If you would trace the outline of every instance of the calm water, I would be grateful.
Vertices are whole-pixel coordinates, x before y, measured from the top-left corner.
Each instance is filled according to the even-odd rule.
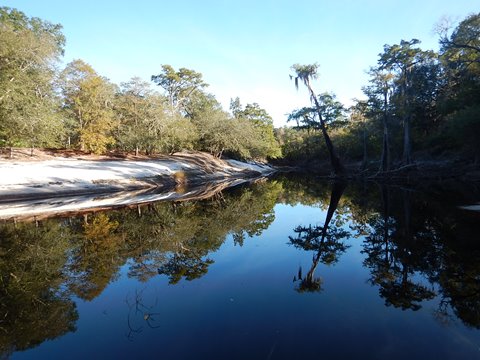
[[[162,202],[106,212],[89,213],[69,218],[52,218],[36,222],[0,223],[0,358],[31,359],[308,359],[315,358],[338,359],[480,359],[480,240],[477,236],[480,213],[463,210],[457,206],[479,202],[480,196],[474,187],[456,187],[454,192],[432,185],[427,192],[403,187],[390,187],[373,184],[329,184],[310,179],[291,178],[274,179],[216,194],[212,199],[186,202]]]

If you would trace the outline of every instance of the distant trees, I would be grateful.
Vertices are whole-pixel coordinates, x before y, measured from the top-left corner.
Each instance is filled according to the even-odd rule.
[[[0,146],[31,146],[67,147],[100,154],[109,150],[132,151],[136,154],[171,153],[185,149],[192,149],[208,151],[217,156],[224,154],[244,159],[255,159],[275,158],[281,155],[280,148],[274,135],[273,122],[268,113],[257,104],[249,104],[232,116],[224,111],[214,96],[204,91],[208,84],[204,81],[201,73],[185,68],[175,69],[170,65],[162,64],[160,73],[150,78],[161,89],[160,93],[152,89],[149,83],[135,77],[117,86],[99,74],[85,61],[78,59],[71,62],[61,71],[57,70],[65,42],[60,25],[52,24],[36,18],[29,18],[18,10],[2,7],[0,11],[0,127]]]
[[[61,31],[61,25],[50,23],[37,18],[29,18],[20,11],[5,7],[0,7],[0,14],[0,146],[58,146],[62,125],[58,112],[59,100],[54,90],[55,68],[64,49],[65,39]]]
[[[111,151],[130,151],[139,154],[170,153],[184,149],[208,151],[217,156],[226,155],[244,159],[273,159],[283,157],[288,161],[329,161],[336,176],[345,173],[343,161],[358,161],[360,169],[376,168],[384,175],[396,167],[412,164],[414,152],[423,156],[454,155],[480,162],[480,143],[476,140],[480,127],[480,14],[471,14],[455,26],[449,24],[438,26],[440,49],[438,53],[421,49],[419,40],[414,39],[384,46],[376,64],[369,70],[370,80],[363,89],[366,99],[355,102],[347,111],[332,93],[315,94],[310,81],[317,78],[318,64],[292,65],[292,79],[305,85],[310,95],[311,105],[291,112],[288,119],[297,125],[292,129],[274,129],[271,116],[257,102],[242,105],[239,98],[232,99],[230,113],[224,110],[213,94],[205,92],[208,86],[200,72],[186,68],[177,69],[165,63],[157,74],[150,77],[158,92],[149,83],[135,77],[117,86],[99,74],[85,61],[76,59],[60,70],[60,61],[65,43],[61,25],[28,16],[15,9],[0,7],[0,147],[68,147],[96,153]]]
[[[477,139],[480,127],[480,14],[472,14],[455,26],[447,25],[439,26],[440,51],[423,50],[419,47],[420,41],[415,39],[385,46],[379,55],[377,64],[369,70],[370,78],[369,83],[363,89],[367,100],[356,101],[348,113],[348,120],[328,124],[326,108],[322,108],[322,99],[314,94],[309,80],[316,75],[317,65],[294,65],[296,83],[303,80],[309,91],[313,107],[294,110],[288,120],[297,122],[296,135],[285,129],[277,131],[283,152],[291,160],[316,158],[333,163],[340,153],[343,159],[362,161],[361,169],[370,167],[365,155],[369,152],[369,160],[378,159],[370,168],[378,166],[379,174],[385,174],[397,167],[413,165],[413,156],[415,152],[424,158],[434,156],[445,155],[449,157],[453,155],[478,162],[480,158],[480,144]],[[316,129],[323,128],[327,129],[326,147],[318,146],[318,136]],[[363,130],[359,131],[359,113]],[[332,157],[332,143],[336,156]],[[316,113],[320,113],[323,121],[318,118]]]

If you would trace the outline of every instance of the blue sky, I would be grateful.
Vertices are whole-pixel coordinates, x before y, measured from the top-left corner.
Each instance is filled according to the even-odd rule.
[[[139,0],[76,0],[26,0],[4,1],[0,5],[16,8],[30,15],[63,25],[67,41],[64,62],[80,58],[92,65],[96,71],[117,84],[134,76],[149,80],[151,75],[158,74],[162,64],[171,64],[174,68],[187,67],[202,73],[206,82],[210,84],[209,90],[228,109],[229,99],[239,96],[243,104],[257,102],[273,116],[276,126],[284,125],[286,118],[285,114],[298,107],[308,105],[308,97],[304,90],[297,92],[289,78],[290,66],[295,63],[320,63],[320,76],[313,86],[318,93],[326,91],[334,92],[343,103],[350,104],[352,98],[362,96],[361,88],[367,81],[366,69],[375,64],[384,45],[417,38],[421,40],[423,49],[438,49],[437,39],[432,27],[445,15],[458,21],[471,13],[480,11],[479,0],[356,0],[299,0],[295,1],[273,0],[236,1],[182,0],[169,1]]]

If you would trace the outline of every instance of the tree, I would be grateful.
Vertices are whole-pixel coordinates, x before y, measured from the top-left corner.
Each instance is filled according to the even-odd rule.
[[[249,146],[250,142],[255,136],[252,126],[245,120],[238,121],[230,118],[228,114],[221,110],[211,109],[206,110],[200,114],[193,120],[198,132],[199,138],[199,148],[209,152],[215,156],[220,157],[225,152],[235,155],[241,158],[248,159],[252,157]]]
[[[336,152],[333,144],[328,134],[325,121],[323,120],[322,107],[317,98],[310,84],[310,80],[318,78],[317,72],[318,68],[318,64],[305,65],[295,64],[291,68],[295,71],[295,75],[290,77],[294,79],[296,88],[298,89],[298,84],[299,80],[302,81],[309,91],[310,99],[314,104],[317,111],[318,116],[322,133],[330,156],[330,160],[332,168],[336,176],[340,176],[345,175],[346,171],[341,161]]]
[[[147,149],[149,124],[156,116],[157,101],[154,99],[149,83],[142,81],[139,77],[134,77],[128,82],[121,83],[121,89],[117,96],[115,104],[115,109],[120,121],[118,130],[117,141],[124,148],[128,150],[134,150],[136,155],[138,155],[140,148]]]
[[[202,74],[186,68],[180,68],[177,72],[171,65],[162,65],[162,72],[157,75],[152,75],[151,80],[165,90],[171,112],[179,111],[181,112],[185,111],[186,101],[198,90],[200,90],[208,86],[202,79]]]
[[[164,126],[157,138],[157,143],[162,152],[172,153],[183,150],[189,150],[193,149],[194,145],[197,141],[198,137],[197,129],[190,119],[183,117],[178,114],[174,115],[166,115]]]
[[[230,110],[234,118],[238,118],[241,117],[241,114],[243,110],[243,107],[238,96],[234,99],[230,99]]]
[[[459,25],[449,34],[450,27],[448,24],[439,26],[438,31],[440,38],[440,44],[442,49],[442,53],[450,58],[451,61],[458,61],[463,63],[467,66],[472,66],[480,63],[480,13],[472,14],[459,23]]]
[[[398,85],[398,90],[396,97],[399,102],[398,111],[401,115],[404,129],[402,162],[408,166],[411,162],[411,132],[412,104],[416,95],[413,90],[413,78],[412,74],[417,67],[435,57],[435,53],[431,51],[422,51],[419,47],[413,47],[421,42],[417,39],[413,39],[409,41],[403,40],[398,44],[384,46],[384,51],[380,56],[378,62],[380,71],[385,71],[395,73],[395,80]]]
[[[306,155],[309,160],[311,153],[320,151],[318,142],[315,142],[316,138],[312,138],[311,134],[306,131],[307,130],[284,126],[284,127],[275,130],[276,137],[281,147],[282,155],[283,159],[290,161],[295,161],[302,160]]]
[[[353,99],[355,100],[355,104],[349,109],[350,113],[350,119],[352,123],[356,124],[361,123],[362,131],[362,141],[363,155],[361,169],[366,170],[368,160],[367,151],[367,129],[366,122],[368,110],[368,105],[369,105],[367,101],[362,101],[357,99]]]
[[[390,156],[389,124],[390,114],[390,101],[393,90],[393,74],[387,71],[383,71],[378,68],[372,68],[370,71],[371,79],[370,81],[371,85],[363,88],[364,93],[368,96],[368,100],[369,106],[372,110],[370,115],[374,117],[378,114],[382,117],[383,132],[380,165],[379,172],[385,172],[389,170],[391,161]]]
[[[74,60],[66,66],[61,75],[61,86],[64,99],[64,108],[66,112],[72,119],[73,127],[70,131],[70,134],[81,150],[85,150],[97,153],[102,153],[106,151],[108,145],[112,145],[114,142],[112,132],[116,125],[113,109],[115,87],[105,78],[98,75],[90,65],[81,60]]]
[[[197,90],[192,93],[186,102],[184,108],[185,113],[185,117],[189,118],[193,120],[204,112],[211,110],[216,110],[221,111],[222,107],[213,94],[210,94],[203,91]]]
[[[59,101],[54,89],[55,67],[63,53],[65,39],[61,31],[61,25],[51,23],[35,18],[28,18],[23,12],[5,7],[0,7],[0,144],[27,146],[57,146],[63,133],[62,123],[58,113]]]
[[[309,132],[313,129],[318,128],[318,121],[315,120],[316,113],[315,109],[310,107],[304,107],[302,108],[293,110],[287,117],[287,122],[294,121],[297,129],[305,129]]]
[[[312,135],[318,128],[318,122],[316,119],[316,112],[314,108],[310,107],[304,107],[302,108],[293,110],[287,117],[287,122],[294,121],[296,124],[295,129],[298,130],[306,130],[305,143],[305,154],[308,160],[310,159],[312,151]],[[282,148],[282,153],[287,154],[283,149]],[[300,135],[297,130],[297,135]]]
[[[342,103],[336,100],[336,95],[328,92],[323,93],[318,95],[317,99],[320,106],[320,110],[323,118],[323,120],[327,127],[334,128],[338,128],[347,125],[347,119],[345,115],[345,109]]]
[[[273,120],[266,110],[262,108],[256,103],[248,104],[243,108],[238,97],[236,99],[231,101],[231,110],[235,118],[241,120],[245,120],[252,125],[255,135],[251,142],[251,152],[253,157],[258,158],[277,158],[281,156],[281,150],[274,133]]]

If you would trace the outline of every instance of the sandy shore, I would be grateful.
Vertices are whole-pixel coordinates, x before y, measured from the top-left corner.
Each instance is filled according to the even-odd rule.
[[[88,160],[57,157],[49,160],[31,161],[0,160],[0,219],[30,216],[44,212],[54,213],[100,207],[116,206],[135,203],[135,199],[145,201],[145,192],[149,192],[148,199],[154,200],[179,198],[176,193],[176,187],[197,188],[203,184],[212,183],[231,182],[237,179],[249,179],[270,174],[275,170],[266,165],[228,160],[220,160],[203,153],[180,153],[162,159],[150,160]]]

